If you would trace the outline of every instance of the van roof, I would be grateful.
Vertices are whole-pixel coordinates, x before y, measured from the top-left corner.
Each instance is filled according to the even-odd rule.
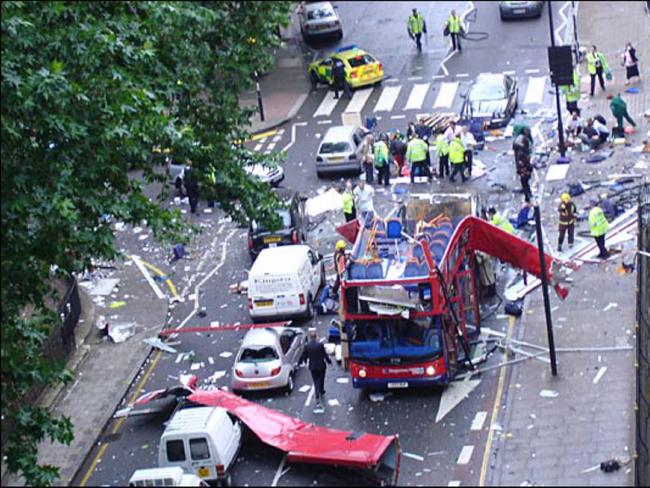
[[[342,126],[337,126],[329,128],[323,139],[323,142],[335,142],[349,139],[356,128],[355,126],[351,125],[346,125]]]
[[[151,480],[171,479],[177,482],[173,486],[180,486],[184,474],[184,470],[180,467],[158,467],[160,468],[139,469],[134,472],[129,481],[130,484],[138,481]]]
[[[265,274],[286,274],[296,272],[299,268],[302,261],[299,257],[304,255],[311,249],[306,245],[288,245],[274,248],[269,248],[263,249],[255,261],[250,271],[250,276]]]
[[[224,409],[220,407],[197,407],[195,408],[188,408],[179,410],[172,418],[165,429],[165,433],[177,431],[197,431],[204,430],[209,427],[211,423],[218,422],[223,419],[223,416],[227,414]]]

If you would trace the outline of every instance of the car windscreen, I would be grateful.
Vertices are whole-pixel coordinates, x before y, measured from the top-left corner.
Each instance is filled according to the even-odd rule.
[[[292,221],[290,213],[288,209],[279,209],[276,213],[280,216],[282,223],[281,228],[284,229],[292,227]],[[264,232],[268,231],[264,225],[253,220],[253,230],[256,232]]]
[[[324,142],[321,147],[319,154],[329,154],[345,152],[350,152],[351,150],[350,144],[347,142]]]
[[[334,11],[327,6],[323,7],[314,9],[307,12],[307,20],[317,20],[324,19],[330,17],[334,15]]]
[[[275,360],[279,359],[277,353],[273,347],[267,346],[268,347],[256,348],[247,348],[243,350],[239,361],[245,363],[255,363],[266,362]]]
[[[348,59],[347,61],[349,65],[353,68],[355,68],[369,64],[374,62],[374,60],[371,56],[367,55],[360,55]]]
[[[506,98],[505,87],[501,84],[476,84],[471,90],[469,98],[473,101],[498,100]]]

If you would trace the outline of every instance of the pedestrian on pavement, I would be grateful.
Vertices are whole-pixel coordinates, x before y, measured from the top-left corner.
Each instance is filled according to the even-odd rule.
[[[447,20],[446,27],[448,30],[452,40],[452,47],[454,51],[458,50],[459,53],[462,52],[462,46],[461,48],[460,38],[464,30],[461,19],[456,14],[456,10],[451,10],[451,14]]]
[[[197,211],[198,198],[199,192],[199,188],[198,179],[195,174],[194,170],[192,166],[192,161],[188,160],[185,166],[183,179],[186,192],[188,196],[190,207],[190,212],[194,215]]]
[[[416,133],[407,145],[406,159],[410,166],[410,177],[412,185],[415,181],[416,171],[419,167],[418,176],[427,176],[430,183],[432,180],[430,169],[427,163],[428,151],[428,146]]]
[[[370,212],[374,212],[373,198],[374,194],[374,190],[371,185],[366,185],[364,181],[360,180],[353,192],[355,202],[355,206],[358,212],[357,217],[360,217],[365,223],[366,215]]]
[[[439,159],[439,165],[438,176],[440,179],[444,179],[445,175],[450,176],[449,165],[449,145],[446,137],[442,133],[438,135],[436,141],[436,153]]]
[[[508,219],[507,219],[493,207],[490,207],[487,212],[490,223],[513,235],[515,231],[513,226]]]
[[[374,137],[372,134],[368,134],[365,139],[364,144],[362,148],[361,155],[361,159],[366,178],[366,183],[373,184],[374,164]]]
[[[617,131],[619,137],[624,137],[624,132],[623,119],[627,120],[633,127],[636,127],[636,123],[631,117],[628,112],[626,104],[619,93],[615,96],[610,95],[608,98],[610,101],[610,108],[614,117],[615,117],[617,121],[617,125],[614,131]]]
[[[356,218],[356,210],[354,202],[353,187],[351,181],[347,179],[345,189],[342,196],[343,206],[343,211],[346,222],[350,222],[352,220]]]
[[[526,202],[530,202],[532,195],[529,181],[532,174],[533,168],[530,161],[530,152],[525,145],[521,150],[515,151],[516,170],[521,182],[522,188]],[[525,134],[521,133],[519,137]]]
[[[518,132],[513,141],[513,149],[515,156],[519,151],[523,151],[530,155],[532,153],[533,141],[530,129],[528,126],[522,126],[519,131],[513,131]]]
[[[575,205],[571,200],[570,194],[565,192],[560,196],[561,202],[558,208],[559,218],[559,223],[558,252],[562,252],[562,247],[565,236],[568,230],[568,242],[569,248],[573,248],[574,242],[574,232],[577,210]]]
[[[315,329],[309,330],[309,341],[305,346],[301,360],[303,364],[307,362],[314,384],[314,390],[316,401],[316,406],[320,408],[322,396],[325,394],[324,385],[327,364],[331,365],[331,361],[325,350],[324,345],[318,341],[318,337]]]
[[[639,72],[638,63],[638,59],[636,55],[636,51],[629,40],[626,44],[625,51],[623,55],[623,64],[626,69],[626,80],[625,85],[629,85],[632,78],[637,78],[639,82],[641,79]]]
[[[384,186],[389,186],[390,182],[390,168],[389,151],[386,142],[387,138],[385,134],[382,134],[379,141],[374,146],[374,162],[377,173],[378,184],[381,185],[383,180]]]
[[[426,28],[426,24],[422,14],[418,12],[416,8],[412,8],[412,14],[408,17],[407,28],[410,38],[416,42],[417,47],[418,51],[422,51],[421,37],[424,32],[425,36],[427,32]]]
[[[606,234],[609,228],[608,222],[600,205],[601,203],[601,199],[599,199],[597,204],[590,210],[589,217],[590,234],[595,240],[600,252],[597,257],[601,259],[606,259],[609,257],[609,253],[605,245]]]
[[[561,86],[560,89],[564,93],[566,101],[566,108],[569,113],[577,112],[580,116],[580,110],[578,106],[578,101],[580,100],[581,92],[580,94],[581,83],[581,79],[577,65],[574,65],[573,74],[573,84],[569,85]]]
[[[608,73],[609,69],[608,64],[602,52],[598,51],[597,47],[593,44],[591,51],[587,53],[587,68],[591,78],[590,91],[591,98],[594,96],[595,84],[596,75],[598,78],[602,91],[605,91],[605,85],[603,77],[603,73]]]
[[[464,173],[465,159],[465,149],[462,143],[460,136],[455,136],[449,145],[449,160],[452,169],[450,177],[450,181],[455,183],[455,175],[460,174],[463,182],[467,181],[467,178]]]
[[[402,169],[404,165],[407,147],[405,142],[402,140],[402,136],[400,132],[396,131],[391,133],[390,152],[392,156],[393,160],[396,164],[398,169],[398,176],[402,175]]]
[[[350,87],[347,82],[346,77],[345,67],[343,63],[340,59],[336,59],[333,68],[332,68],[333,86],[335,93],[334,99],[339,99],[339,91],[343,91],[349,100],[352,96]]]
[[[465,161],[465,167],[469,178],[472,174],[473,156],[473,152],[475,147],[477,143],[473,134],[469,130],[469,126],[463,126],[462,131],[461,137],[461,141],[465,149],[464,155]]]

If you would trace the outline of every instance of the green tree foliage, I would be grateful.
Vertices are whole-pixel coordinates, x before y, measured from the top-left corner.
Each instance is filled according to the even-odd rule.
[[[111,228],[104,215],[129,223],[147,222],[157,236],[176,235],[183,229],[179,213],[163,209],[164,193],[153,200],[144,195],[144,184],[165,179],[151,157],[152,147],[169,148],[177,160],[191,159],[202,180],[212,170],[217,176],[216,200],[221,207],[240,223],[251,217],[274,224],[277,201],[267,186],[246,176],[243,145],[251,111],[239,109],[238,94],[253,87],[254,73],[271,67],[273,47],[279,45],[276,28],[288,22],[289,2],[2,2],[2,142],[1,146],[2,206],[2,345],[2,427],[14,426],[3,452],[9,470],[23,474],[30,485],[47,485],[57,478],[57,468],[37,465],[36,444],[46,438],[69,444],[73,436],[70,422],[21,401],[34,384],[49,385],[70,379],[70,373],[42,358],[42,345],[56,319],[45,311],[43,299],[49,291],[46,282],[53,265],[67,273],[84,269],[92,258],[116,258]],[[128,177],[131,169],[140,169],[145,178]]]

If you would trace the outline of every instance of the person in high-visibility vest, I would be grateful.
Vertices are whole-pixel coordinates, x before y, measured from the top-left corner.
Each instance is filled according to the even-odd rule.
[[[427,143],[420,139],[416,133],[408,143],[406,157],[411,169],[411,182],[413,184],[417,167],[421,169],[418,175],[422,176],[422,173],[427,176],[430,183],[432,179],[430,169],[427,163],[428,149]]]
[[[490,223],[513,235],[515,231],[514,226],[513,226],[508,219],[507,219],[497,211],[494,207],[490,207],[487,212],[488,216],[490,219]]]
[[[346,222],[350,222],[356,218],[356,209],[354,203],[353,187],[351,182],[349,179],[346,183],[345,191],[343,193],[342,197],[343,211]]]
[[[601,259],[606,259],[609,257],[609,253],[605,245],[606,234],[609,228],[609,224],[600,205],[600,199],[598,204],[591,209],[588,220],[589,221],[590,233],[595,240],[600,251],[599,255],[597,257]]]
[[[560,88],[564,95],[566,100],[566,108],[569,113],[577,112],[580,116],[580,110],[578,106],[578,102],[580,99],[580,95],[581,78],[577,66],[573,70],[573,84],[571,85],[561,86]]]
[[[451,14],[447,20],[447,24],[446,25],[452,40],[452,44],[453,50],[458,50],[459,54],[462,50],[460,41],[460,37],[463,30],[462,23],[461,19],[456,14],[455,10],[451,10]]]
[[[452,169],[450,177],[450,181],[455,183],[455,175],[460,174],[463,182],[467,181],[467,178],[464,173],[465,161],[465,149],[459,136],[455,136],[449,145],[449,161],[451,164]]]
[[[422,50],[421,37],[423,33],[425,34],[427,33],[425,20],[421,13],[418,12],[416,8],[412,8],[412,14],[408,17],[407,27],[409,35],[416,42],[418,50],[421,51]]]
[[[379,141],[374,146],[374,162],[377,173],[378,184],[382,185],[382,180],[385,186],[389,186],[390,175],[389,152],[386,142],[386,135],[382,134]]]
[[[593,44],[591,51],[586,55],[588,71],[591,79],[590,92],[591,97],[594,97],[595,83],[595,79],[597,75],[602,90],[605,91],[605,85],[603,77],[603,73],[609,73],[609,66],[602,52],[598,51],[596,46]]]
[[[439,159],[439,165],[438,178],[443,179],[445,175],[449,176],[450,173],[449,168],[449,145],[446,138],[442,133],[437,136],[436,141],[436,153]]]

